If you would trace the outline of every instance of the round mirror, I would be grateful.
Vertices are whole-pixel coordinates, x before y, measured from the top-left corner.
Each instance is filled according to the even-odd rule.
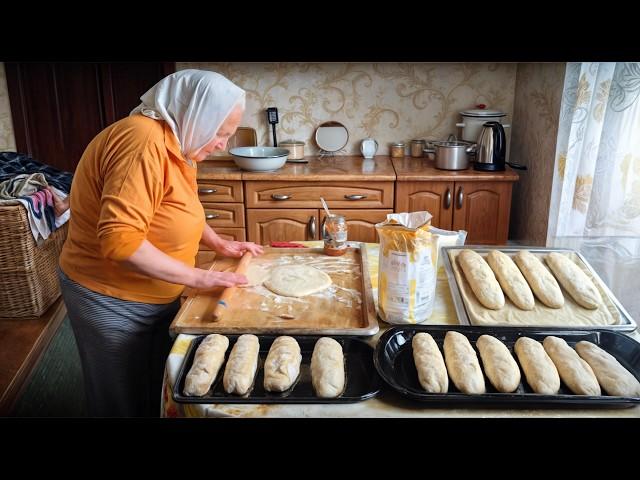
[[[333,121],[322,123],[316,130],[315,137],[317,145],[325,152],[336,152],[342,149],[347,145],[349,136],[346,128],[343,124]]]

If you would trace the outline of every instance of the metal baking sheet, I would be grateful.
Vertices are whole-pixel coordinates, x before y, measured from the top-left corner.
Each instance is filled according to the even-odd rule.
[[[454,273],[449,253],[450,250],[458,250],[469,249],[481,253],[487,253],[495,249],[507,254],[516,253],[521,250],[527,250],[533,253],[545,254],[550,252],[573,253],[581,260],[595,279],[599,282],[601,287],[618,311],[621,323],[612,325],[556,326],[538,326],[538,328],[553,329],[591,330],[596,329],[601,329],[624,332],[631,332],[637,329],[637,324],[585,258],[582,254],[572,249],[564,248],[551,248],[522,246],[500,247],[467,245],[463,246],[452,246],[442,247],[443,261],[452,297],[460,325],[472,325],[472,323]],[[476,325],[480,328],[514,328],[523,326],[507,326],[497,325],[493,326]],[[564,289],[563,293],[567,295]]]
[[[186,376],[193,363],[196,350],[206,335],[194,338],[179,372],[173,394],[173,399],[180,403],[194,403],[217,404],[225,403],[244,404],[259,404],[290,403],[294,404],[323,403],[331,404],[359,402],[376,396],[382,386],[382,382],[373,364],[373,348],[363,341],[355,338],[333,337],[342,346],[345,362],[345,391],[336,398],[320,398],[315,395],[312,385],[310,367],[312,353],[316,342],[322,336],[294,336],[300,347],[302,358],[299,377],[290,389],[281,393],[266,392],[263,385],[264,377],[263,365],[272,343],[278,337],[274,335],[258,335],[260,346],[258,367],[252,388],[246,396],[229,394],[224,391],[222,380],[228,357],[239,335],[226,335],[229,340],[229,346],[225,355],[225,361],[210,389],[204,396],[188,396],[183,393]]]
[[[490,405],[538,407],[602,407],[617,408],[632,407],[640,402],[640,398],[603,395],[595,396],[573,394],[562,381],[559,393],[555,395],[535,394],[526,382],[524,374],[516,391],[512,393],[501,393],[495,390],[485,375],[487,393],[475,395],[460,393],[450,379],[448,392],[440,394],[427,393],[420,385],[413,357],[412,340],[414,335],[419,332],[429,333],[434,339],[443,355],[443,343],[447,331],[455,331],[465,335],[474,348],[477,338],[485,334],[494,336],[505,344],[516,360],[513,348],[518,338],[524,336],[540,341],[550,335],[562,338],[573,348],[578,341],[588,341],[597,345],[612,355],[637,378],[640,379],[640,344],[625,334],[608,330],[559,330],[547,328],[524,327],[518,328],[504,327],[438,326],[412,325],[393,327],[386,331],[381,337],[375,349],[374,360],[375,366],[384,381],[403,396],[430,405],[435,404],[450,405],[454,403],[469,406],[481,407]]]

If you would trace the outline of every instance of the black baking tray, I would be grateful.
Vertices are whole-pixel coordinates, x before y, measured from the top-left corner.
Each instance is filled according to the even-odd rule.
[[[343,337],[331,337],[342,345],[345,362],[345,391],[337,398],[320,398],[315,395],[311,380],[310,364],[315,342],[323,336],[293,336],[300,346],[302,358],[299,377],[290,389],[281,393],[268,392],[263,388],[264,375],[263,366],[270,347],[278,335],[257,335],[260,344],[258,369],[252,388],[247,395],[241,396],[234,394],[229,394],[224,391],[222,380],[228,357],[239,335],[225,335],[229,340],[229,346],[225,354],[225,361],[221,368],[208,393],[203,396],[188,396],[183,394],[186,376],[193,363],[196,350],[206,335],[196,337],[192,342],[179,373],[173,395],[175,401],[181,403],[203,403],[210,404],[231,403],[240,404],[247,403],[260,404],[283,403],[325,403],[330,404],[359,402],[376,396],[380,390],[382,382],[373,364],[373,348],[363,341],[355,338]]]
[[[640,398],[603,395],[599,396],[577,395],[572,393],[562,381],[559,393],[555,395],[535,394],[526,382],[524,374],[521,369],[521,382],[515,393],[502,393],[495,390],[485,375],[487,393],[476,395],[460,393],[450,379],[448,393],[438,394],[425,392],[419,383],[418,376],[413,357],[411,342],[415,333],[424,332],[429,333],[437,343],[444,358],[443,343],[447,331],[455,331],[465,335],[476,351],[481,365],[482,361],[475,345],[477,338],[484,334],[492,335],[504,343],[517,361],[513,348],[518,338],[526,336],[541,342],[548,334],[562,338],[573,348],[577,342],[584,340],[592,342],[612,355],[637,378],[640,379],[640,344],[625,334],[608,330],[560,330],[553,328],[522,327],[518,328],[504,327],[497,328],[465,326],[428,326],[413,325],[392,327],[381,336],[375,350],[374,359],[375,366],[384,381],[390,386],[404,396],[418,401],[433,404],[467,404],[475,406],[499,405],[510,404],[510,406],[535,406],[630,407],[640,402]]]

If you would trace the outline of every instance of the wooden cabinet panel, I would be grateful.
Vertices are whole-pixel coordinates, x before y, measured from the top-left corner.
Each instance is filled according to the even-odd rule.
[[[224,203],[231,202],[243,202],[243,196],[242,181],[208,181],[198,180],[198,192],[199,198],[202,203],[207,202],[220,202]]]
[[[453,230],[465,229],[468,233],[466,244],[506,244],[508,236],[512,183],[508,182],[456,182],[455,187],[454,206],[455,204]]]
[[[393,213],[393,210],[331,210],[331,212],[345,217],[348,229],[348,240],[352,241],[379,243],[379,238],[374,224],[382,222],[386,219],[387,214]],[[319,210],[321,226],[320,238],[323,238],[323,227],[326,216],[325,210]]]
[[[427,211],[432,214],[432,226],[449,230],[452,226],[453,208],[454,182],[399,182],[396,191],[396,212],[404,212]]]
[[[203,203],[206,221],[209,225],[215,228],[220,227],[245,227],[244,216],[244,208],[242,204],[209,203]]]
[[[227,240],[242,241],[246,241],[246,230],[243,228],[235,228],[215,227],[214,230],[220,237]],[[210,251],[209,247],[205,246],[204,244],[200,243],[199,247],[199,251]]]
[[[393,208],[393,194],[394,186],[393,182],[326,182],[278,182],[246,181],[247,208],[322,208],[319,198],[323,197],[328,203],[330,208]]]
[[[260,244],[268,244],[272,241],[294,241],[315,240],[319,238],[318,210],[314,209],[285,209],[263,210],[247,209],[247,220],[248,240]]]
[[[37,160],[63,170],[73,171],[90,141],[103,129],[117,120],[124,117],[140,103],[139,97],[164,76],[175,70],[175,64],[156,62],[109,63],[96,62],[5,62],[8,92],[18,152],[28,154]]]

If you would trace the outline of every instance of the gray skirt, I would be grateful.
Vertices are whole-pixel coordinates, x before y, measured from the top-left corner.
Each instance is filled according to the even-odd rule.
[[[113,417],[159,416],[163,373],[166,360],[172,344],[168,329],[180,306],[179,298],[168,304],[150,304],[119,299],[95,292],[73,281],[59,267],[58,271],[63,297],[81,358],[87,403],[87,410],[90,416]]]

